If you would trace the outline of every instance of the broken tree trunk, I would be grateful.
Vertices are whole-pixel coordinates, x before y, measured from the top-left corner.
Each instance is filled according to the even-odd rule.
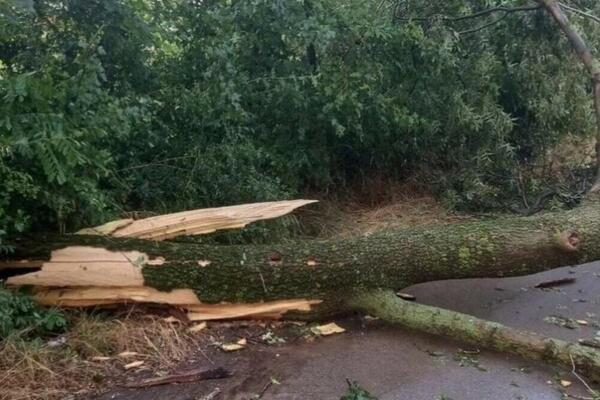
[[[444,279],[515,276],[600,259],[600,202],[590,200],[576,209],[525,217],[506,217],[475,220],[444,226],[391,230],[351,239],[320,241],[301,241],[269,245],[215,246],[183,242],[160,242],[99,236],[40,236],[19,241],[13,259],[4,261],[4,267],[42,266],[40,270],[8,278],[8,285],[34,285],[38,300],[46,304],[81,306],[127,302],[153,302],[180,306],[188,310],[192,319],[214,319],[238,317],[293,317],[317,318],[361,308],[386,320],[433,333],[450,333],[453,337],[478,345],[564,365],[572,357],[576,366],[595,379],[600,368],[596,351],[554,340],[533,337],[529,334],[497,325],[488,325],[471,317],[448,311],[442,316],[436,311],[421,305],[410,306],[380,293],[379,289],[400,289],[416,283]],[[428,323],[423,323],[423,314],[434,318]]]
[[[351,301],[352,306],[380,319],[419,331],[451,338],[458,341],[479,347],[514,354],[530,360],[542,361],[561,366],[569,369],[573,368],[590,378],[600,382],[600,350],[578,344],[541,336],[535,333],[514,329],[495,322],[487,321],[468,315],[435,307],[410,302],[400,299],[391,291],[370,291],[353,297]]]
[[[600,259],[600,203],[591,202],[576,209],[527,217],[511,217],[477,220],[443,226],[385,231],[352,239],[320,241],[302,241],[269,245],[247,245],[217,246],[172,242],[157,242],[96,236],[57,236],[38,237],[33,241],[23,240],[18,244],[15,261],[4,261],[5,265],[35,264],[44,261],[42,270],[8,278],[8,285],[34,285],[38,287],[149,287],[164,293],[186,288],[202,303],[234,302],[241,303],[294,299],[329,300],[346,296],[349,291],[379,288],[400,289],[414,284],[433,280],[524,275],[562,266]]]

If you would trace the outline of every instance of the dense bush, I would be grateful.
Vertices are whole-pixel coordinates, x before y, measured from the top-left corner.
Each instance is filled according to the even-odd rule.
[[[510,14],[486,29],[476,29],[497,16],[453,21],[442,16],[466,15],[501,2],[478,0],[377,2],[320,0],[288,1],[257,0],[245,1],[34,0],[31,6],[0,5],[0,171],[3,189],[0,193],[0,238],[29,229],[69,230],[129,210],[163,211],[291,197],[308,190],[325,193],[375,173],[399,180],[414,174],[426,175],[452,207],[488,209],[509,206],[518,199],[543,191],[556,177],[543,173],[547,152],[568,135],[587,137],[593,132],[589,82],[560,32],[542,10]],[[572,18],[595,50],[599,45],[599,28],[576,16]],[[596,1],[580,0],[578,6],[599,11]]]

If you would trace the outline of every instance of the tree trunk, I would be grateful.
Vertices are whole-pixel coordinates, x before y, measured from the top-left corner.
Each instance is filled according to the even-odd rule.
[[[161,242],[83,235],[38,237],[19,241],[13,260],[0,261],[0,268],[42,268],[37,271],[8,278],[8,285],[36,285],[38,299],[50,304],[73,301],[70,305],[110,304],[117,300],[154,302],[181,306],[200,319],[217,319],[239,317],[289,317],[320,318],[359,309],[388,321],[434,334],[443,334],[476,345],[567,366],[571,361],[578,370],[593,378],[600,378],[600,353],[596,350],[516,330],[455,312],[400,301],[392,297],[390,289],[399,289],[421,282],[446,279],[524,275],[558,267],[600,259],[600,201],[589,201],[575,209],[524,217],[504,217],[474,220],[449,225],[386,231],[346,240],[302,241],[273,245],[213,246],[182,242]],[[231,302],[237,304],[205,304]]]
[[[600,190],[600,63],[594,59],[592,52],[580,34],[573,28],[557,0],[537,0],[553,18],[564,33],[586,69],[588,72],[592,82],[595,115],[597,132],[596,137],[596,174],[595,181],[590,191],[595,192]]]
[[[21,241],[14,256],[26,259],[30,265],[35,260],[49,260],[51,250],[67,248],[66,255],[59,252],[39,271],[9,278],[7,284],[63,287],[76,286],[143,286],[165,291],[184,288],[193,290],[202,303],[215,303],[224,301],[241,303],[298,298],[324,300],[346,296],[350,291],[382,288],[399,289],[418,283],[434,280],[525,275],[554,268],[600,259],[600,202],[591,202],[575,209],[526,217],[505,217],[474,220],[450,225],[385,231],[352,239],[320,241],[302,241],[273,245],[212,246],[181,242],[156,242],[88,236],[37,237],[34,241]],[[3,262],[6,267],[23,265],[15,260]],[[113,256],[122,258],[119,262],[111,262]]]
[[[446,337],[481,348],[510,353],[531,360],[542,361],[570,369],[572,368],[592,379],[600,382],[600,351],[593,348],[556,339],[541,336],[535,333],[510,328],[499,323],[482,320],[469,315],[401,300],[393,292],[385,291],[373,291],[355,296],[351,301],[353,307],[364,311],[383,320],[416,330]]]

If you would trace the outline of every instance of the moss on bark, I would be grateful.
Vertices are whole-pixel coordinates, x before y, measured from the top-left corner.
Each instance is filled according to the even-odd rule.
[[[528,217],[508,217],[473,220],[452,225],[386,231],[345,240],[303,241],[269,245],[213,246],[182,242],[155,242],[87,236],[38,237],[33,241],[24,239],[15,256],[22,258],[48,258],[50,250],[76,244],[104,247],[113,250],[137,250],[166,258],[163,265],[143,265],[144,284],[163,290],[191,287],[202,301],[209,302],[227,301],[244,302],[290,298],[320,298],[337,297],[352,290],[360,291],[381,288],[398,289],[417,283],[435,280],[480,277],[496,277],[522,275],[567,265],[580,263],[600,258],[600,202],[591,202],[576,209]]]
[[[392,323],[399,324],[405,327],[423,332],[444,336],[479,347],[510,353],[532,360],[538,360],[561,366],[570,369],[574,366],[577,371],[595,380],[600,381],[600,350],[556,339],[544,337],[534,333],[510,328],[498,323],[479,319],[472,316],[448,310],[401,300],[390,291],[372,291],[356,295],[349,299],[349,306]]]

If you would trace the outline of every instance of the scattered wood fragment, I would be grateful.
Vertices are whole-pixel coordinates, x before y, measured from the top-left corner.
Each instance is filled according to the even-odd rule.
[[[245,348],[247,344],[247,339],[243,338],[234,343],[218,343],[218,347],[222,349],[223,351],[227,352],[231,352],[240,350]]]
[[[124,365],[124,369],[127,370],[128,370],[142,366],[145,362],[140,360],[141,361],[135,361]]]
[[[138,352],[128,351],[124,351],[120,353],[119,352],[118,357],[125,358],[136,356],[140,355],[139,354]]]
[[[570,284],[575,282],[577,278],[559,278],[561,279],[557,279],[541,282],[534,286],[534,288],[548,288],[560,286]]]
[[[147,378],[137,382],[131,382],[123,385],[124,387],[131,388],[144,388],[168,384],[179,383],[186,383],[200,381],[204,380],[221,379],[227,378],[233,376],[230,372],[221,367],[209,370],[201,369],[194,369],[175,374],[158,377]]]
[[[341,327],[335,323],[328,323],[330,324],[321,325],[311,328],[311,330],[314,334],[322,336],[326,336],[345,332],[345,329]]]
[[[224,207],[193,210],[157,216],[138,220],[124,219],[113,221],[97,227],[80,230],[77,234],[107,235],[115,237],[148,239],[157,241],[174,238],[178,236],[207,234],[220,230],[242,228],[248,224],[256,221],[276,218],[287,214],[299,207],[316,202],[316,200],[291,200],[285,201],[255,203]]]
[[[111,357],[105,356],[95,356],[90,359],[93,361],[107,361],[111,360]]]
[[[206,395],[201,397],[197,398],[197,400],[212,400],[216,398],[221,392],[221,389],[217,387],[212,391]]]
[[[397,296],[402,299],[404,300],[411,301],[416,301],[416,297],[410,294],[401,292],[397,292],[396,295]]]
[[[564,388],[570,387],[572,384],[572,382],[567,380],[560,380],[560,385]]]
[[[246,318],[277,319],[281,318],[284,314],[290,311],[310,311],[313,306],[321,303],[323,301],[314,299],[310,300],[304,299],[291,299],[257,303],[242,304],[244,303],[222,304],[202,304],[185,306],[188,311],[188,317],[190,321],[215,320]]]
[[[193,325],[186,330],[190,333],[194,333],[199,332],[207,328],[207,324],[206,322],[202,322],[198,324]]]

